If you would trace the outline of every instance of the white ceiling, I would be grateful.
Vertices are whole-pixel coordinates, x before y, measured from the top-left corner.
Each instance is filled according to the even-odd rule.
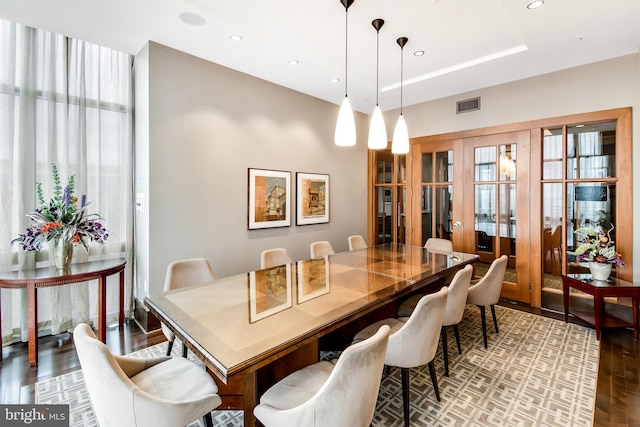
[[[395,39],[405,35],[409,40],[404,50],[404,79],[403,102],[404,106],[637,52],[640,47],[640,0],[547,0],[541,9],[527,10],[528,0],[355,0],[348,12],[348,94],[354,109],[368,114],[372,112],[376,99],[376,34],[370,22],[378,17],[385,20],[380,36],[379,104],[383,111],[399,108],[401,51]],[[338,0],[32,0],[0,0],[0,18],[59,33],[135,54],[150,40],[336,104],[344,98],[345,50],[345,8]],[[183,12],[197,13],[206,21],[200,26],[187,25],[178,16]],[[514,49],[522,51],[497,59],[481,61],[485,58]],[[242,34],[243,42],[233,42],[230,34]],[[297,66],[288,65],[290,58],[300,60]],[[425,50],[425,56],[413,56],[416,50]],[[442,74],[444,70],[462,67],[458,70]],[[331,83],[334,77],[342,79],[339,83]]]

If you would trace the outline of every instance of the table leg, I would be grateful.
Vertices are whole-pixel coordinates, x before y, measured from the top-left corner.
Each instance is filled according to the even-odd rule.
[[[569,305],[569,287],[563,283],[563,295],[564,313],[564,317],[565,323],[568,323]]]
[[[243,375],[243,396],[244,406],[243,410],[244,422],[244,427],[254,427],[260,425],[253,414],[253,410],[258,402],[258,397],[257,372],[254,371]]]
[[[120,278],[119,287],[120,285],[119,294],[119,298],[120,308],[118,321],[120,326],[124,323],[124,299],[125,283],[124,268],[119,274],[119,280]]]
[[[597,340],[600,340],[601,332],[601,314],[603,314],[603,299],[600,297],[594,297],[594,320]]]
[[[37,308],[37,289],[34,282],[27,285],[28,301],[28,350],[29,366],[33,367],[37,366],[38,360],[38,353]]]
[[[98,337],[102,342],[106,343],[106,286],[107,278],[105,275],[101,275],[99,279],[98,288]]]
[[[639,337],[638,324],[638,310],[639,298],[637,297],[632,297],[632,306],[633,304],[632,311],[633,316],[634,332],[634,337],[635,341],[638,341]]]

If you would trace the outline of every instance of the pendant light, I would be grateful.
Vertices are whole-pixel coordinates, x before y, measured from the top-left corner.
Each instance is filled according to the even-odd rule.
[[[376,104],[371,119],[368,140],[368,149],[383,149],[387,147],[387,136],[384,121],[378,100],[379,90],[379,32],[384,24],[384,19],[375,19],[372,23],[372,25],[376,31],[377,35],[376,50]]]
[[[408,132],[405,120],[403,116],[403,97],[402,99],[403,91],[403,49],[408,40],[406,37],[401,37],[396,40],[401,49],[401,71],[400,92],[401,96],[400,113],[394,132],[392,143],[392,153],[397,154],[404,154],[408,153],[410,148],[409,141]]]
[[[352,146],[356,144],[356,138],[355,121],[353,111],[347,95],[347,63],[348,19],[348,10],[355,0],[340,0],[341,4],[345,7],[345,97],[340,108],[335,131],[335,144],[339,146]]]

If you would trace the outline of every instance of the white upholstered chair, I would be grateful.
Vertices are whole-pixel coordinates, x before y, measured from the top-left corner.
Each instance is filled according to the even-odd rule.
[[[336,254],[330,242],[326,241],[319,241],[311,243],[310,248],[310,254],[312,259],[323,257],[327,255],[331,255]]]
[[[261,269],[263,269],[294,263],[286,248],[274,248],[262,251],[261,256]]]
[[[429,252],[434,253],[448,255],[453,252],[453,248],[452,243],[450,240],[438,238],[428,238],[424,246]]]
[[[423,296],[418,302],[410,317],[384,319],[366,327],[356,335],[353,342],[357,343],[369,337],[382,325],[387,325],[391,328],[385,359],[385,365],[401,368],[404,415],[404,426],[409,427],[409,369],[427,364],[429,369],[437,401],[441,401],[433,362],[438,346],[445,311],[448,292],[447,287],[443,287],[439,292]]]
[[[168,291],[191,285],[202,284],[216,279],[209,262],[203,258],[192,258],[173,262],[168,266],[163,291]],[[175,338],[175,334],[165,325],[161,324],[162,330],[164,334],[169,342],[166,355],[170,355]],[[187,348],[183,345],[183,356],[186,357],[187,353]]]
[[[104,343],[97,339],[91,328],[85,324],[79,324],[74,330],[73,337],[85,382],[96,417],[101,427],[168,427],[185,426],[204,416],[206,426],[212,426],[211,411],[220,405],[221,401],[216,384],[207,372],[202,368],[182,357],[173,358],[166,356],[146,359],[113,355]]]
[[[368,339],[353,345],[344,350],[335,364],[325,361],[310,365],[289,375],[270,388],[261,396],[259,405],[254,408],[254,415],[266,427],[368,427],[373,418],[379,389],[389,333],[389,326],[383,326]]]
[[[445,376],[449,376],[448,347],[446,326],[451,326],[453,327],[458,353],[461,354],[461,349],[459,333],[457,325],[461,322],[466,304],[467,296],[473,271],[471,264],[456,272],[448,287],[449,291],[446,306],[441,333],[442,346],[445,369]],[[410,316],[419,300],[423,295],[418,294],[410,297],[401,303],[398,310],[398,317],[403,317]]]
[[[352,235],[348,237],[348,243],[350,252],[351,251],[360,249],[364,249],[368,247],[368,245],[365,240],[361,235]]]
[[[494,260],[491,264],[486,274],[476,283],[471,285],[468,292],[467,300],[467,304],[475,305],[479,307],[480,311],[484,343],[484,347],[487,348],[487,337],[486,316],[485,307],[490,305],[496,334],[498,333],[498,326],[495,311],[495,305],[499,300],[507,264],[508,258],[505,254],[502,256]]]

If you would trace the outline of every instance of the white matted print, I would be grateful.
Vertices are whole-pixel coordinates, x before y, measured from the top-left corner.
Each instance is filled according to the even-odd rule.
[[[292,277],[291,264],[250,272],[249,277],[250,323],[252,323],[292,307]]]
[[[285,227],[291,225],[290,203],[291,197],[291,172],[250,168],[248,182],[248,229],[258,229],[278,227]]]
[[[296,184],[297,192],[297,214],[296,225],[303,225],[323,223],[329,222],[329,202],[330,198],[329,187],[329,175],[325,174],[305,173],[299,172],[296,174],[297,180]]]

